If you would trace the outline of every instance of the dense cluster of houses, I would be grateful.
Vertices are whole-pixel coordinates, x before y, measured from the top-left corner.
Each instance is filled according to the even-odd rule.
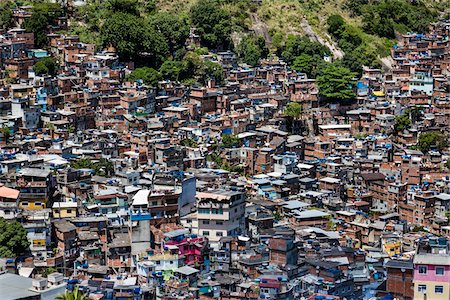
[[[450,118],[450,21],[431,23],[429,34],[404,34],[391,50],[391,68],[387,70],[365,68],[355,87],[356,101],[349,103],[323,103],[315,80],[291,70],[286,63],[276,57],[264,60],[254,68],[237,63],[236,55],[229,50],[202,57],[222,64],[226,79],[225,86],[217,86],[212,79],[205,88],[161,80],[155,88],[125,79],[135,66],[119,62],[114,51],[97,52],[94,45],[81,43],[78,37],[55,33],[48,36],[48,50],[34,49],[34,35],[14,28],[0,34],[0,65],[3,71],[0,86],[0,218],[19,221],[27,231],[30,252],[25,256],[0,258],[0,288],[3,299],[54,299],[55,295],[77,286],[92,299],[372,299],[450,299],[450,169],[448,148],[438,149],[433,144],[426,154],[414,147],[422,133],[440,131],[448,137]],[[60,67],[55,76],[34,74],[33,64],[48,56],[59,59]],[[287,118],[283,111],[289,102],[300,102],[303,111],[298,118]],[[396,116],[410,114],[410,124],[401,131],[395,131]],[[28,16],[24,8],[14,14],[17,25]]]

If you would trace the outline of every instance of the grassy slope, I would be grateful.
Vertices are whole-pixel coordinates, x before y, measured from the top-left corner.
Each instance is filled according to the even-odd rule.
[[[344,7],[344,0],[263,0],[262,5],[257,8],[256,13],[260,21],[264,22],[270,34],[279,32],[285,37],[289,34],[305,34],[305,30],[302,24],[302,19],[306,19],[316,33],[326,40],[330,40],[326,28],[326,21],[329,16],[336,13],[342,15],[348,23],[358,28],[361,28],[361,20],[350,16],[349,12]],[[191,6],[197,0],[157,0],[157,9],[163,11],[169,11],[178,13],[187,12]],[[381,38],[363,33],[361,29],[361,35],[366,42],[376,49],[378,53],[385,54],[386,44],[386,40]],[[237,7],[227,3],[226,8],[231,11],[236,11]],[[251,28],[251,18],[246,22]]]

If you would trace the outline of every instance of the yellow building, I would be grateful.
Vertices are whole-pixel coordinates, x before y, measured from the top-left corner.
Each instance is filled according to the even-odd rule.
[[[402,250],[402,245],[401,241],[399,237],[395,235],[385,235],[381,237],[382,243],[382,249],[384,253],[388,254],[389,258],[395,255],[401,254]]]
[[[24,210],[39,210],[47,207],[47,203],[54,193],[56,185],[56,181],[51,171],[47,169],[29,168],[25,168],[18,172],[17,186],[20,190],[19,207]]]
[[[77,217],[77,203],[75,202],[55,202],[52,208],[53,218],[72,218]]]

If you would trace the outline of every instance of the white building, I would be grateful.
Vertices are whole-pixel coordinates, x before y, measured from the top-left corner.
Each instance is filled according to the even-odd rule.
[[[211,247],[217,248],[219,240],[223,237],[230,236],[237,236],[244,233],[245,229],[245,194],[239,191],[223,190],[216,190],[205,192],[197,192],[196,196],[197,212],[189,214],[182,218],[181,221],[185,228],[191,229],[192,233],[204,236],[209,239]]]

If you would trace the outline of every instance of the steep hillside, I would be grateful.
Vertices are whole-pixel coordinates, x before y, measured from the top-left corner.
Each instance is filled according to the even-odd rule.
[[[243,22],[257,34],[263,36],[273,50],[291,34],[308,36],[313,40],[321,43],[329,48],[336,58],[342,58],[344,54],[334,39],[330,35],[328,31],[327,19],[331,16],[336,14],[342,16],[345,21],[360,37],[367,46],[380,57],[387,55],[387,51],[394,42],[394,37],[385,37],[369,32],[364,28],[363,13],[357,11],[376,5],[377,2],[368,0],[265,0],[259,1],[237,0],[223,0],[219,3],[233,14],[239,11],[241,19],[245,13],[248,18]],[[157,0],[156,4],[157,10],[169,11],[179,13],[187,12],[197,0]],[[450,9],[448,0],[410,1],[415,5],[422,3],[434,13],[438,14],[444,12],[446,8]],[[407,25],[397,29],[408,30]],[[392,0],[391,2],[403,3],[399,0]],[[249,5],[241,5],[245,2]]]

